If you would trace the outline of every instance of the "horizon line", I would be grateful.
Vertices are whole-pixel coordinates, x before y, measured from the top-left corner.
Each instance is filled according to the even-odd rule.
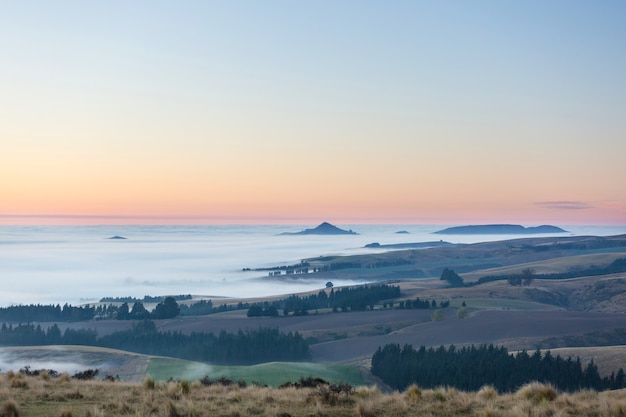
[[[540,222],[534,221],[491,221],[427,219],[421,220],[392,217],[353,217],[347,218],[331,216],[335,220],[314,220],[310,217],[258,216],[254,217],[240,216],[213,216],[191,215],[122,215],[88,214],[21,214],[9,213],[0,215],[0,220],[16,219],[29,220],[39,219],[58,220],[80,220],[84,221],[93,220],[124,221],[120,223],[84,223],[80,225],[166,225],[197,225],[210,224],[233,225],[280,225],[307,224],[320,222],[355,224],[388,224],[441,225],[445,226],[453,225],[523,224],[532,225],[546,225],[555,223],[548,220]],[[612,224],[596,222],[583,222],[564,223],[556,222],[562,225],[621,227],[626,226],[626,224]],[[51,224],[31,223],[14,224],[17,225],[73,225],[71,224]],[[144,223],[151,220],[165,222],[167,223]],[[13,225],[0,222],[0,225],[8,226]],[[139,223],[128,223],[129,220],[135,220]],[[194,220],[201,223],[189,223]]]

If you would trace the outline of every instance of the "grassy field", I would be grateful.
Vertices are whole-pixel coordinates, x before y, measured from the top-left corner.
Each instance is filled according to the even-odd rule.
[[[50,369],[71,374],[88,369],[99,369],[101,378],[107,375],[115,376],[125,381],[142,381],[147,375],[162,382],[171,379],[192,381],[201,379],[206,376],[212,379],[225,378],[236,381],[242,380],[248,383],[258,383],[263,385],[276,386],[289,382],[297,382],[300,378],[317,377],[333,383],[348,383],[356,386],[366,384],[360,367],[349,365],[305,363],[268,363],[251,366],[218,366],[172,358],[149,356],[111,349],[82,346],[40,346],[32,347],[0,348],[0,364],[2,371],[11,369],[16,372],[27,365],[32,369]]]
[[[254,383],[276,387],[288,382],[295,382],[302,378],[317,377],[333,383],[348,383],[355,386],[364,385],[365,381],[359,369],[354,366],[305,363],[268,363],[250,366],[218,366],[167,358],[152,358],[147,369],[147,374],[157,380],[182,379],[191,381],[201,379],[206,376],[212,379],[217,379],[223,377],[235,381],[242,380],[249,384]]]
[[[626,415],[626,390],[599,393],[587,390],[573,393],[562,393],[547,385],[530,383],[511,393],[499,394],[488,385],[477,392],[464,392],[449,388],[423,389],[412,386],[401,392],[383,393],[374,387],[360,387],[336,391],[325,385],[312,388],[297,389],[293,387],[280,389],[254,386],[244,387],[215,385],[205,386],[197,382],[158,382],[148,379],[140,383],[97,381],[77,381],[66,375],[52,379],[46,374],[31,377],[10,372],[0,375],[0,415],[4,417],[72,417],[76,416],[97,417],[147,416],[162,417],[229,417],[262,416],[273,417],[306,416],[365,417],[386,416],[393,417],[416,416],[434,417],[443,416],[463,416],[467,417],[578,416],[609,417]]]

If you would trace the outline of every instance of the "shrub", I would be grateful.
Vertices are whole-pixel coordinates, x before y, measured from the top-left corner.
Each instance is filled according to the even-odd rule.
[[[445,315],[443,311],[444,310],[438,309],[434,311],[431,317],[432,321],[444,321],[445,319]]]
[[[92,380],[99,374],[99,370],[97,369],[89,369],[80,372],[76,372],[73,376],[73,378],[80,380]]]

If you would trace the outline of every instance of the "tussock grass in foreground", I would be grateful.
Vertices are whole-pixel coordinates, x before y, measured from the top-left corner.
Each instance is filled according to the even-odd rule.
[[[296,416],[369,417],[380,416],[398,417],[409,416],[471,416],[490,417],[543,416],[594,416],[599,417],[626,416],[626,390],[599,392],[585,390],[573,393],[561,393],[548,385],[537,383],[527,384],[513,393],[499,394],[492,387],[486,386],[476,392],[464,392],[451,388],[423,389],[413,385],[403,392],[383,393],[375,387],[362,386],[351,390],[338,390],[329,385],[309,387],[288,386],[280,388],[215,384],[207,385],[197,382],[178,381],[133,383],[105,381],[81,381],[73,379],[28,376],[20,377],[14,374],[0,375],[0,417],[41,416],[87,417],[146,416],[162,417],[257,416],[279,417]],[[24,381],[26,385],[14,384],[13,381]]]

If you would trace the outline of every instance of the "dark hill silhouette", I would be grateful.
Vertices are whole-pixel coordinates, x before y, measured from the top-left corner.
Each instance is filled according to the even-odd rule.
[[[281,235],[355,235],[359,233],[348,230],[341,229],[327,222],[323,222],[323,223],[316,227],[312,229],[306,229],[302,231],[298,232],[289,232],[281,233]]]
[[[116,235],[111,237],[107,238],[109,239],[116,240],[126,240],[127,238],[122,236]]]
[[[548,225],[544,225],[533,227],[525,227],[520,225],[504,224],[490,224],[486,225],[472,225],[451,227],[433,233],[440,234],[530,234],[553,233],[566,233],[567,231],[555,226]]]

